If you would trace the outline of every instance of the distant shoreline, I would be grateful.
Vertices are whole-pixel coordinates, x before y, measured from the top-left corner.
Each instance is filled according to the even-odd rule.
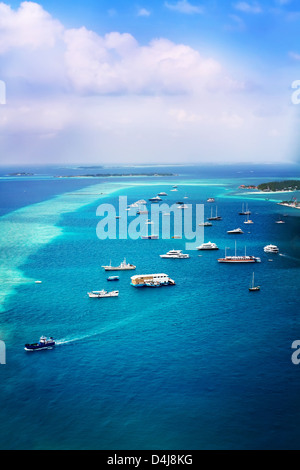
[[[178,175],[176,174],[164,173],[156,173],[150,174],[146,173],[142,173],[140,174],[99,174],[77,175],[62,175],[54,176],[54,178],[106,178],[125,177],[123,178],[130,177],[178,177]]]

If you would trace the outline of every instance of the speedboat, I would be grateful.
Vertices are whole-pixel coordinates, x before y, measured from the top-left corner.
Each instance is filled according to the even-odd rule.
[[[279,248],[277,246],[273,245],[269,245],[265,247],[264,248],[264,252],[267,253],[271,253],[278,254],[279,252]]]
[[[118,297],[119,295],[119,291],[116,291],[108,292],[104,290],[100,290],[102,291],[93,291],[87,294],[91,298],[103,298]]]
[[[156,203],[162,201],[162,199],[158,196],[154,197],[149,199],[150,202],[155,202]]]
[[[167,193],[163,192],[161,192],[157,194],[159,195],[157,196],[167,196]]]
[[[54,348],[56,344],[53,338],[51,336],[48,340],[46,336],[43,336],[39,339],[41,340],[37,343],[31,344],[26,344],[25,347],[25,351],[31,352],[36,351],[51,349],[53,349],[53,346]]]
[[[237,234],[241,234],[245,233],[241,230],[243,229],[237,228],[239,229],[235,229],[227,232],[229,234],[233,234],[233,235]]]
[[[214,203],[215,201],[215,199],[213,198],[208,198],[207,201],[209,203]]]
[[[197,250],[219,250],[218,246],[214,243],[210,242],[206,243],[205,243],[198,247]]]
[[[181,204],[183,205],[178,205],[178,207],[176,208],[183,210],[188,209],[188,206],[185,204]]]
[[[162,255],[159,256],[163,259],[188,259],[190,255],[182,253],[182,250],[172,250],[167,253],[168,254]]]
[[[210,222],[202,222],[204,223],[199,223],[199,226],[208,227],[208,226],[212,226],[214,225]]]
[[[106,280],[111,281],[119,281],[120,277],[118,276],[111,276]]]

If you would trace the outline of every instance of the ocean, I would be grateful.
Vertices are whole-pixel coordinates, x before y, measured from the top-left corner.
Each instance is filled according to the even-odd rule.
[[[74,167],[26,167],[16,169],[28,176],[15,176],[16,168],[0,168],[0,339],[6,344],[6,365],[0,365],[1,384],[0,449],[196,450],[201,449],[299,449],[298,424],[300,417],[300,368],[291,362],[292,343],[300,338],[299,310],[300,262],[300,211],[277,205],[286,194],[267,195],[238,189],[241,184],[247,185],[299,177],[299,166],[215,166],[80,168]],[[216,205],[223,220],[204,229],[205,242],[213,241],[221,248],[219,252],[190,251],[190,260],[165,260],[158,256],[172,249],[186,250],[186,239],[150,240],[114,239],[98,240],[96,231],[100,218],[95,214],[100,203],[118,205],[120,196],[127,196],[128,204],[155,196],[162,190],[168,194],[163,201],[171,205],[186,198],[189,204],[205,204],[205,218]],[[175,286],[157,289],[136,289],[129,284],[132,274],[165,273],[177,282]],[[263,262],[253,265],[221,265],[216,261],[228,249],[234,254],[236,239],[238,252],[260,256]],[[120,263],[125,258],[137,266],[136,271],[120,272],[120,280],[117,284],[107,282],[108,275],[101,266]],[[41,335],[53,336],[57,342],[56,349],[35,353],[25,353],[24,345],[38,340]],[[54,178],[54,176],[76,176],[93,173],[114,174],[172,173],[177,176],[140,176],[89,178]],[[94,300],[88,297],[87,291],[116,288],[121,292],[118,298]],[[244,218],[239,215],[243,203],[249,205],[254,225],[243,225]],[[254,270],[261,292],[251,294],[248,289]],[[264,254],[263,247],[269,244],[279,245],[280,255]],[[226,231],[239,227],[244,230],[244,235],[230,237]],[[207,204],[208,197],[216,198],[216,204]],[[174,185],[178,185],[178,192],[170,192]],[[281,218],[286,224],[275,224]]]

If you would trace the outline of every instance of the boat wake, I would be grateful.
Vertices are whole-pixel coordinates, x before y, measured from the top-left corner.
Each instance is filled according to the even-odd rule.
[[[100,336],[111,331],[119,329],[123,326],[128,324],[136,320],[136,316],[135,316],[123,320],[115,324],[105,327],[104,327],[97,331],[87,334],[80,336],[73,337],[60,339],[61,340],[56,340],[56,346],[61,346],[78,342],[87,340],[94,337],[95,338]]]

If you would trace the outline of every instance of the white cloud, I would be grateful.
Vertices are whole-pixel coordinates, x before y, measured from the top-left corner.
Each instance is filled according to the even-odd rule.
[[[138,16],[143,17],[147,17],[151,16],[151,12],[148,10],[144,8],[140,8],[138,12]]]
[[[52,48],[61,36],[64,27],[57,21],[39,5],[31,2],[23,2],[17,11],[12,10],[11,7],[3,3],[0,3],[0,54],[6,53],[15,48],[28,48],[35,49],[43,47]]]
[[[186,0],[181,0],[174,4],[171,4],[167,2],[165,2],[165,6],[169,9],[180,13],[192,15],[193,14],[201,14],[203,13],[203,9],[201,6],[197,6],[193,5]]]
[[[300,62],[300,54],[295,52],[291,52],[293,51],[289,52],[289,57],[293,60],[298,62],[299,60]]]
[[[256,2],[252,4],[243,1],[235,4],[234,3],[234,8],[244,13],[257,14],[262,13],[263,10],[262,10],[261,6],[257,3]]]

